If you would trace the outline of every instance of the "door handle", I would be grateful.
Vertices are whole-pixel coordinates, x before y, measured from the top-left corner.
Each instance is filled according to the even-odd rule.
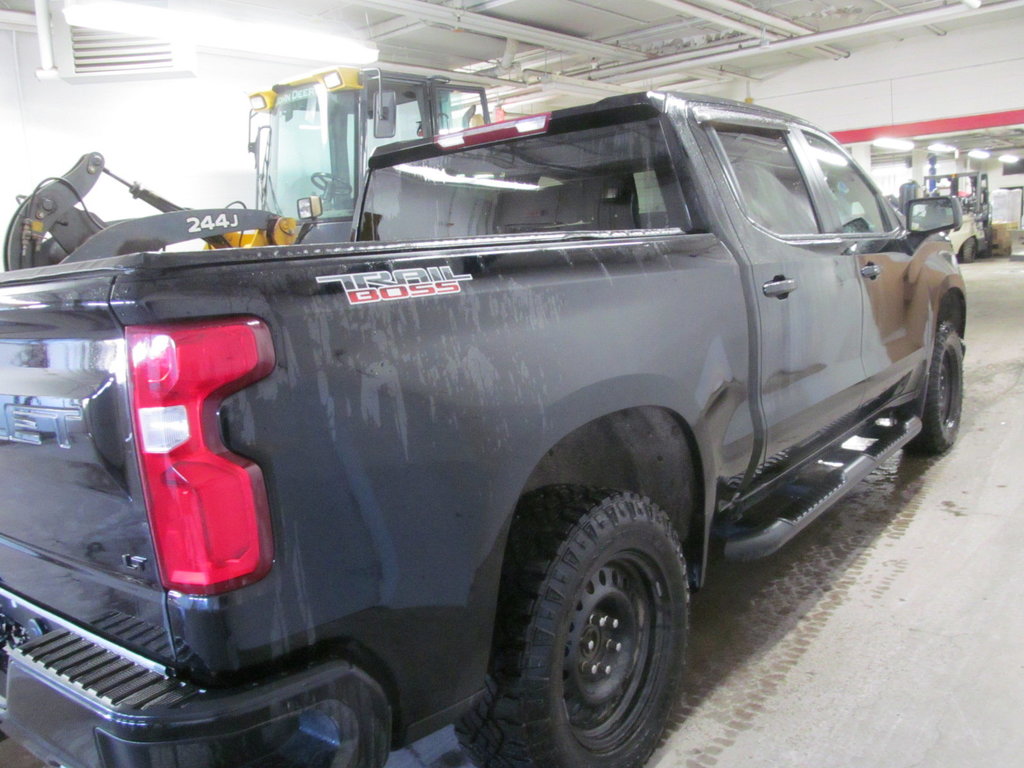
[[[796,289],[797,285],[795,279],[790,279],[779,276],[770,281],[765,283],[762,288],[765,296],[783,299],[787,298],[789,294]]]
[[[862,276],[874,280],[881,274],[882,268],[878,265],[872,262],[869,262],[861,268],[860,272]]]

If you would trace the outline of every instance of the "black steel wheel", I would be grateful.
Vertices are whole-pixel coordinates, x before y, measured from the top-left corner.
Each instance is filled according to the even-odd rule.
[[[936,455],[944,453],[953,445],[959,432],[963,398],[963,344],[953,325],[947,321],[942,321],[938,328],[932,353],[924,398],[922,417],[923,429],[906,447],[912,452],[927,455]]]
[[[635,494],[560,486],[542,489],[524,498],[516,513],[502,582],[491,695],[461,721],[457,729],[461,742],[478,765],[505,768],[638,768],[646,762],[661,737],[678,689],[687,624],[688,593],[685,568],[679,540],[667,516],[652,501]]]

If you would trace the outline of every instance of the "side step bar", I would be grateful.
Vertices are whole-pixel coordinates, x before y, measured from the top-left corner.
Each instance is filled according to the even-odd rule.
[[[872,443],[861,450],[839,448],[827,454],[814,465],[818,467],[835,467],[820,480],[812,481],[812,492],[807,493],[798,481],[790,483],[758,504],[753,516],[766,516],[756,514],[765,508],[778,508],[780,513],[763,526],[751,528],[735,528],[726,535],[725,554],[728,559],[746,561],[758,559],[774,553],[839,500],[871,472],[917,435],[922,429],[921,418],[914,416],[903,422],[887,424],[881,419],[862,436]]]

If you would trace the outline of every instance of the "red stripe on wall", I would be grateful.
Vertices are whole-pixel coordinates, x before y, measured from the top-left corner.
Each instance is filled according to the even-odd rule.
[[[842,145],[869,141],[882,137],[893,138],[908,138],[921,135],[962,132],[986,128],[1012,125],[1024,123],[1024,109],[1008,111],[885,126],[836,132],[831,133]]]

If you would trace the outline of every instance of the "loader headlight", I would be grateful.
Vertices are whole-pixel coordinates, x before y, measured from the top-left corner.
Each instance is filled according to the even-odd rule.
[[[255,111],[266,111],[272,109],[276,101],[276,94],[272,91],[264,91],[250,95],[250,106]]]

